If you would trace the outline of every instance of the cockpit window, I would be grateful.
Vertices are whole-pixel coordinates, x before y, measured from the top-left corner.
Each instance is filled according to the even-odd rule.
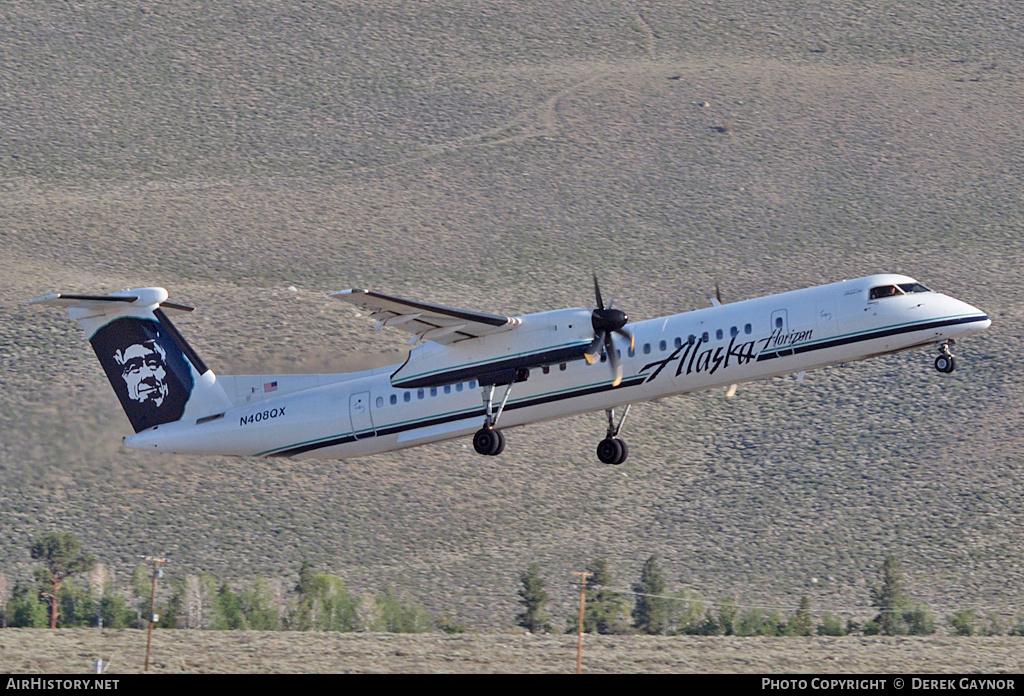
[[[894,285],[886,285],[884,286],[879,286],[871,289],[869,295],[869,300],[875,300],[888,297],[899,296],[905,294],[900,288]]]
[[[915,282],[911,283],[900,284],[899,287],[905,292],[909,294],[911,293],[930,292],[930,289],[919,283]]]

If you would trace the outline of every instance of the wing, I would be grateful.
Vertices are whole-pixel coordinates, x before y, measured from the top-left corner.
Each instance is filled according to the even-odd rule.
[[[409,300],[364,289],[351,289],[329,294],[331,296],[350,303],[369,313],[370,317],[377,320],[376,329],[387,327],[398,328],[413,334],[410,344],[420,340],[448,344],[510,330],[522,323],[522,319],[479,312],[462,310],[435,304]]]

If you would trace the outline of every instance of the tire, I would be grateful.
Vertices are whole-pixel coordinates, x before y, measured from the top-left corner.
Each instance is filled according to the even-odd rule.
[[[628,455],[628,447],[625,441],[617,438],[614,440],[619,444],[621,451],[620,456],[612,463],[616,465],[620,465],[627,459]]]
[[[600,461],[607,464],[618,464],[623,456],[624,449],[623,443],[619,440],[608,437],[602,440],[597,447],[597,455]]]
[[[499,440],[494,430],[486,428],[482,428],[475,433],[473,440],[474,447],[477,453],[483,455],[490,455],[496,450],[499,445]]]
[[[940,354],[935,361],[935,367],[939,372],[947,374],[954,371],[956,367],[956,362],[954,357],[946,354]]]
[[[499,430],[494,430],[492,431],[496,439],[496,443],[494,449],[488,453],[492,456],[496,456],[502,453],[505,447],[506,442],[503,433]]]

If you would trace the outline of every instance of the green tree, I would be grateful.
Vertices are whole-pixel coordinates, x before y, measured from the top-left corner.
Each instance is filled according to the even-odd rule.
[[[46,605],[40,600],[38,591],[34,591],[28,586],[16,581],[5,609],[5,615],[7,619],[7,625],[11,627],[43,627],[47,625],[48,618]]]
[[[935,633],[935,614],[924,604],[917,603],[903,610],[903,621],[909,635],[930,635]]]
[[[614,584],[606,558],[600,557],[593,560],[585,569],[593,575],[587,579],[587,592],[584,622],[584,631],[589,633],[612,634],[627,632],[626,611],[626,603],[621,594],[610,589]],[[571,632],[576,632],[578,621],[570,621]]]
[[[695,635],[700,632],[707,605],[700,592],[689,588],[685,587],[674,594],[676,598],[671,618],[671,624],[670,633]]]
[[[105,585],[103,594],[100,600],[100,611],[104,627],[113,628],[125,628],[130,627],[136,617],[136,613],[122,594],[115,589],[113,582],[109,581]]]
[[[314,572],[311,564],[304,562],[300,570],[299,579],[296,589],[298,600],[290,622],[293,628],[300,630],[353,631],[358,628],[358,619],[357,608],[348,592],[344,581],[333,575]]]
[[[897,557],[889,554],[884,561],[881,575],[883,580],[881,586],[872,589],[873,605],[879,608],[879,613],[874,620],[878,627],[878,631],[884,635],[900,635],[906,632],[902,614],[906,604],[903,592],[903,577]]]
[[[539,567],[538,563],[532,563],[521,576],[522,587],[519,591],[520,601],[524,608],[523,612],[516,616],[517,625],[524,627],[532,633],[549,633],[552,629],[546,608],[550,597],[544,588],[544,583],[539,574]]]
[[[755,636],[762,635],[763,628],[766,620],[763,610],[754,606],[742,612],[739,618],[737,630],[737,635],[742,636]]]
[[[278,630],[280,626],[280,615],[275,603],[275,599],[268,580],[261,576],[256,578],[254,585],[252,589],[241,593],[243,609],[249,627],[253,630]]]
[[[97,616],[97,604],[92,595],[90,586],[82,587],[72,579],[68,579],[63,584],[58,595],[59,609],[59,619],[58,626],[62,628],[71,627],[84,627],[95,625]]]
[[[738,604],[735,598],[726,598],[720,602],[719,606],[718,621],[724,635],[736,635],[738,628],[739,609]]]
[[[214,603],[214,613],[211,628],[217,630],[244,630],[248,628],[241,599],[225,581],[219,588]]]
[[[972,609],[964,609],[955,612],[949,619],[949,623],[953,631],[954,635],[963,636],[973,636],[977,634],[976,619],[976,611]]]
[[[634,627],[647,634],[658,635],[667,633],[671,625],[672,601],[666,597],[666,581],[658,563],[656,555],[651,555],[643,565],[639,582],[633,585],[633,591],[637,594],[632,614]]]
[[[136,612],[135,627],[140,628],[145,628],[147,624],[143,617],[148,617],[150,612],[152,573],[151,567],[142,562],[137,562],[133,569],[131,586]]]
[[[842,621],[839,617],[831,613],[825,613],[822,618],[821,622],[817,628],[817,634],[824,636],[841,636],[846,634]]]
[[[805,595],[802,598],[798,609],[791,619],[788,626],[788,635],[797,636],[811,636],[813,629],[813,623],[810,608],[811,606],[809,597]]]
[[[80,543],[72,532],[52,532],[37,540],[31,548],[32,559],[43,561],[45,567],[36,569],[36,578],[41,587],[40,596],[50,603],[50,628],[56,628],[59,616],[60,590],[65,580],[72,575],[89,571],[96,564],[96,559],[82,550]]]
[[[433,622],[431,617],[419,602],[409,597],[400,596],[390,585],[383,594],[377,595],[376,600],[381,622],[381,630],[399,633],[421,633],[430,631]]]

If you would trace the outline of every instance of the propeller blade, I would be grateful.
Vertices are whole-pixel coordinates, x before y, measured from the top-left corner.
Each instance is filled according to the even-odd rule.
[[[595,272],[593,275],[594,279],[595,296],[597,302],[598,308],[603,310],[605,307],[602,298],[599,286],[598,279]]]
[[[605,332],[601,331],[597,335],[584,354],[585,359],[587,360],[588,364],[594,364],[601,355],[602,343],[604,342]]]
[[[715,288],[715,295],[720,305],[722,302],[720,290],[718,283],[716,283]]]
[[[629,332],[623,329],[617,329],[616,332],[629,340],[630,344],[630,351],[635,351],[635,339],[633,335]]]
[[[623,369],[620,362],[610,333],[604,335],[606,352],[614,375],[612,386],[616,387],[621,383],[623,375]]]

